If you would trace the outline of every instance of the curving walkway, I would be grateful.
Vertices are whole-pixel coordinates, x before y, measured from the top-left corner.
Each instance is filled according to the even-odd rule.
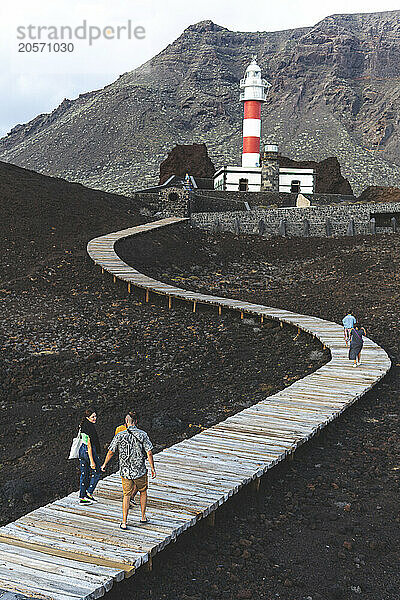
[[[76,493],[39,509],[0,529],[0,599],[4,589],[11,593],[6,599],[17,598],[12,592],[24,593],[31,598],[44,598],[53,600],[92,599],[102,596],[117,581],[133,574],[136,568],[145,563],[151,564],[151,558],[184,531],[214,511],[243,486],[263,475],[266,471],[290,454],[370,389],[389,371],[391,364],[386,352],[370,339],[365,340],[361,367],[353,369],[344,346],[342,327],[332,322],[283,310],[231,299],[196,293],[164,284],[142,274],[122,261],[114,251],[114,243],[121,238],[151,231],[156,228],[175,224],[186,219],[170,218],[99,237],[89,242],[88,253],[95,263],[118,279],[126,281],[130,292],[133,286],[143,288],[148,301],[150,292],[168,296],[168,306],[177,298],[190,302],[194,312],[198,303],[216,305],[219,313],[224,308],[258,316],[260,320],[273,319],[292,325],[317,337],[331,352],[331,360],[321,368],[272,396],[210,428],[155,455],[158,477],[151,484],[149,496],[150,524],[139,524],[139,513],[130,515],[131,530],[125,532],[119,531],[121,496],[119,477],[115,474],[105,478],[97,488],[98,503],[89,507],[79,506]]]

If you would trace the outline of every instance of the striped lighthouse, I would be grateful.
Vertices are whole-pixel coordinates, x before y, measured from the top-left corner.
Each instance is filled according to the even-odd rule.
[[[241,93],[240,94],[240,101],[244,103],[243,140],[242,167],[260,167],[260,161],[261,116],[261,104],[265,102],[270,85],[266,80],[261,78],[261,70],[256,61],[256,56],[253,56],[252,61],[246,70],[245,77],[240,82]]]

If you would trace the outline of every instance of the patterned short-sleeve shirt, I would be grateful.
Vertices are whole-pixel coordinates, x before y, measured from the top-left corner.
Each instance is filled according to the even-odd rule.
[[[146,453],[151,450],[153,446],[146,432],[134,426],[130,426],[127,430],[121,432],[114,436],[114,437],[108,449],[115,453],[117,449],[119,454],[120,476],[129,479],[136,479],[146,474],[147,472],[145,461]]]

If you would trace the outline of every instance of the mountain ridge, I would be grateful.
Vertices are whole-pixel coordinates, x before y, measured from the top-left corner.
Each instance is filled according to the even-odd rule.
[[[51,113],[38,116],[25,125],[17,125],[0,143],[0,159],[42,172],[113,192],[129,194],[136,188],[155,183],[160,164],[175,144],[206,143],[211,158],[215,165],[240,164],[242,111],[239,101],[239,82],[252,55],[256,53],[264,75],[272,85],[268,100],[263,109],[263,140],[278,142],[281,152],[296,160],[320,160],[336,155],[356,194],[370,185],[400,185],[400,10],[378,13],[365,13],[330,15],[314,26],[271,32],[235,32],[207,20],[191,25],[172,43],[137,69],[123,74],[114,82],[101,89],[88,92],[73,100],[66,99]]]

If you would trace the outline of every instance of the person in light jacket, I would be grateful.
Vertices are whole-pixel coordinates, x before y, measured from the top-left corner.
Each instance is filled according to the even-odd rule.
[[[342,321],[344,330],[344,338],[346,346],[347,348],[350,340],[350,334],[351,330],[354,326],[356,323],[356,319],[353,315],[351,311],[349,311],[347,315],[344,317]]]

